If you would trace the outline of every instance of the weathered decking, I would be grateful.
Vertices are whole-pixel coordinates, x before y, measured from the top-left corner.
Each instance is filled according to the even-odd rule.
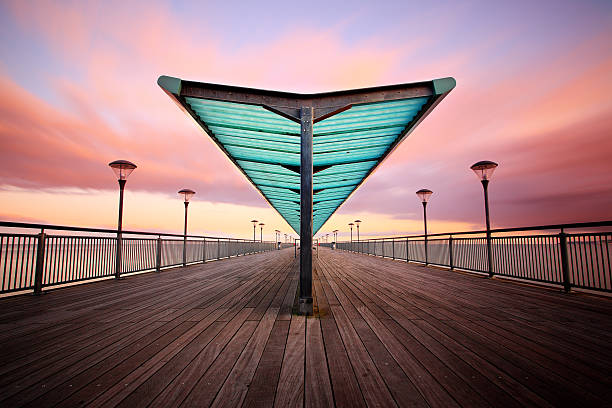
[[[612,401],[612,300],[579,294],[566,295],[556,291],[360,255],[322,250],[314,263],[315,318],[293,315],[298,278],[293,248],[128,278],[120,281],[106,281],[52,291],[41,297],[28,296],[0,299],[0,406],[116,406],[133,407],[208,406],[420,406],[604,406]]]

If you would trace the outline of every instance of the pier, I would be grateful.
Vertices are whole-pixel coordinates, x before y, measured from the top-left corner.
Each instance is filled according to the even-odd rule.
[[[418,265],[413,263],[321,248],[313,258],[313,316],[298,315],[299,261],[292,248],[284,249],[133,276],[120,280],[113,279],[51,291],[42,296],[16,296],[0,300],[2,359],[0,376],[1,406],[126,406],[279,406],[353,406],[604,406],[610,399],[612,358],[612,303],[608,298],[576,293],[567,296],[563,291]]]

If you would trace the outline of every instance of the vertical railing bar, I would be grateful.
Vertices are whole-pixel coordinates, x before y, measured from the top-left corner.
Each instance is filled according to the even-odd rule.
[[[30,262],[30,252],[31,238],[32,237],[28,236],[24,238],[24,243],[25,263],[24,267],[26,272],[21,274],[19,282],[19,288],[24,288],[28,286],[28,277],[32,275],[29,270]]]
[[[61,236],[58,241],[58,275],[57,279],[55,283],[58,284],[62,282],[64,269],[64,263],[65,237]]]
[[[10,290],[11,286],[10,288],[11,275],[13,271],[14,248],[15,244],[15,236],[13,236],[11,240],[10,260],[8,272],[8,279],[6,280],[7,290]]]
[[[529,279],[537,280],[537,275],[532,275],[531,271],[529,267],[528,262],[526,258],[526,238],[524,237],[520,237],[520,242],[519,247],[521,259],[521,269],[525,270],[519,276],[523,277],[527,277]]]
[[[7,251],[3,251],[4,245],[4,240],[5,236],[1,234],[0,235],[0,264],[2,264],[1,260],[2,258],[3,252],[6,258],[6,255]],[[5,260],[3,268],[2,280],[1,291],[5,291],[5,285],[6,273],[7,269],[6,260]],[[7,238],[7,246],[8,244],[8,235]]]
[[[609,278],[606,282],[605,285],[605,289],[612,289],[612,267],[610,257],[609,249],[608,234],[605,234],[604,237],[605,237],[606,249],[606,257],[608,262],[608,266],[607,273],[603,275]]]
[[[542,237],[538,236],[536,240],[535,255],[536,264],[538,269],[542,271],[542,273],[546,276],[552,281],[556,281],[556,277],[552,276],[552,271],[548,271],[544,268],[542,266],[541,256],[541,252],[542,244],[541,245]]]
[[[17,236],[17,250],[15,268],[13,279],[13,288],[14,290],[17,286],[17,278],[18,272],[20,275],[21,266],[22,268],[22,262],[20,265],[20,252],[23,257],[23,253],[21,250],[21,245],[22,238],[21,236]]]
[[[580,284],[584,286],[586,286],[586,281],[584,277],[585,275],[586,253],[586,248],[584,244],[584,237],[580,235],[579,236],[579,240],[580,244],[578,248],[579,248],[580,252]]]
[[[590,264],[588,268],[587,267],[587,271],[593,271],[588,275],[587,275],[589,279],[589,287],[593,287],[594,286],[593,277],[594,268],[593,255],[592,247],[590,237],[585,235],[585,239],[587,239],[589,252],[589,256]]]
[[[75,265],[74,259],[75,257],[75,246],[78,241],[76,238],[73,238],[70,245],[69,246],[68,265],[69,263],[68,268],[75,277],[78,280],[79,276],[76,270]]]
[[[601,248],[601,237],[598,235],[593,235],[594,242],[595,246],[594,250],[597,267],[597,272],[595,276],[597,277],[595,284],[597,288],[601,288],[601,277],[600,258],[598,248]]]

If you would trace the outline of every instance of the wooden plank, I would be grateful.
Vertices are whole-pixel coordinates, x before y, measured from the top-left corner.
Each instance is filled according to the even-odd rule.
[[[364,398],[367,404],[373,406],[396,406],[395,402],[379,372],[348,318],[342,307],[338,306],[330,306],[340,334],[345,345],[348,356],[355,372]]]
[[[353,369],[349,360],[348,355],[327,301],[326,296],[319,279],[314,279],[314,285],[319,309],[321,329],[324,343],[330,379],[332,387],[335,403],[337,407],[365,407],[366,405]]]
[[[199,353],[169,384],[150,404],[151,407],[159,407],[178,406],[189,394],[200,380],[203,374],[207,372],[211,366],[219,357],[224,348],[233,340],[251,312],[251,308],[245,308],[236,315],[207,346],[202,349]],[[247,334],[243,331],[242,336]]]
[[[297,316],[292,316],[284,355],[274,404],[275,407],[298,407],[303,405],[304,397],[304,371],[305,329],[305,316]]]
[[[329,375],[320,322],[319,318],[308,316],[306,323],[306,335],[305,344],[306,348],[305,383],[305,407],[328,407],[334,405],[333,395]]]
[[[273,406],[279,379],[285,347],[286,345],[290,322],[286,320],[276,320],[265,348],[247,392],[243,405],[245,407],[261,408]]]
[[[233,366],[236,362],[257,326],[257,322],[251,321],[246,321],[238,331],[235,336],[193,388],[185,400],[179,405],[182,407],[197,407],[209,406],[215,397]]]

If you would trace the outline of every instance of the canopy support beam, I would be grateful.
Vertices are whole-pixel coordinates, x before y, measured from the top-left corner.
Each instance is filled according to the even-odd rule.
[[[300,194],[301,198],[300,213],[300,274],[299,297],[299,313],[303,315],[313,315],[312,284],[312,250],[313,216],[313,118],[314,110],[312,106],[307,107],[301,107],[300,111],[301,131],[301,150],[300,171],[301,187]]]

